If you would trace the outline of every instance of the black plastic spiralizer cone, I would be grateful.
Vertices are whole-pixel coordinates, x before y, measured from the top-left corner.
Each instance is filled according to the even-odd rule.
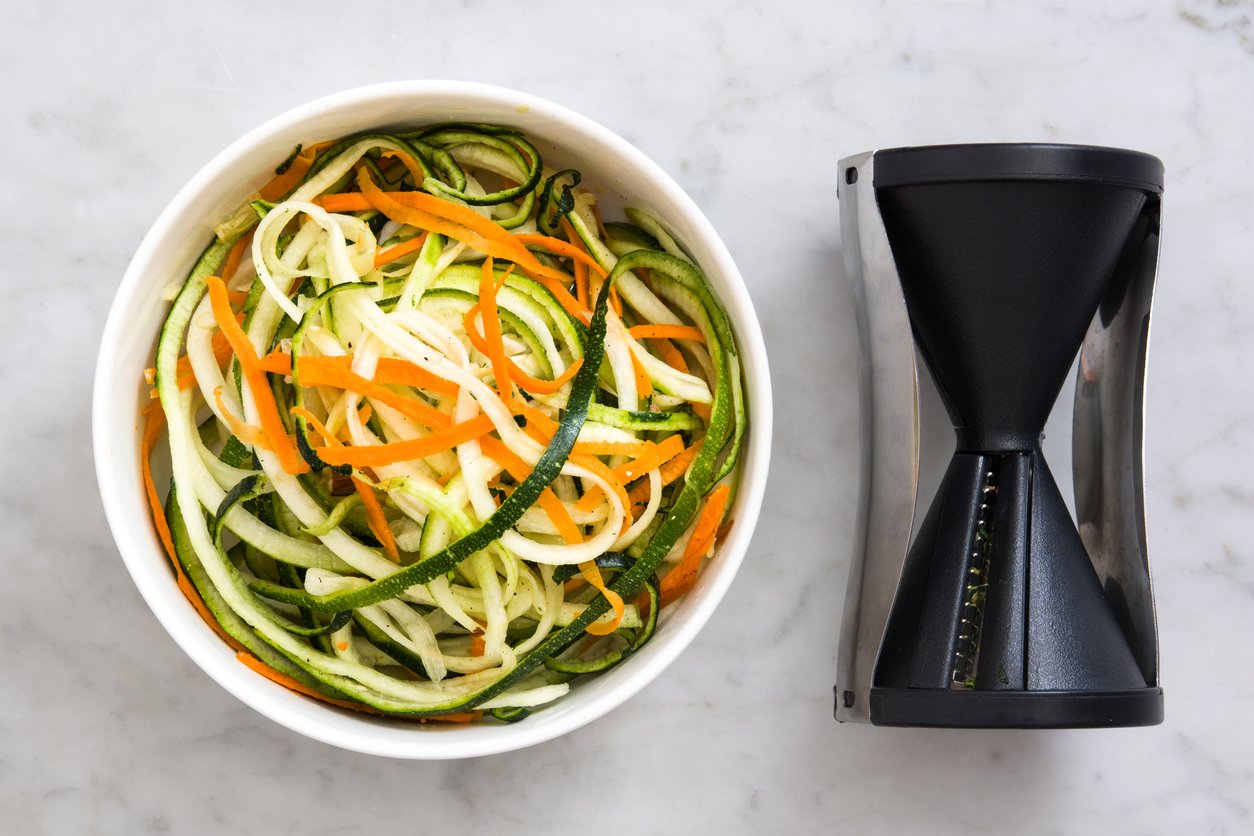
[[[1091,321],[1139,224],[1148,195],[1161,188],[1161,164],[1147,155],[1070,146],[987,146],[906,149],[877,153],[875,190],[916,341],[957,431],[956,453],[908,554],[875,669],[870,708],[873,722],[889,725],[1018,726],[1136,725],[1161,720],[1161,690],[1148,683],[1104,594],[1101,584],[1039,448],[1040,433]]]

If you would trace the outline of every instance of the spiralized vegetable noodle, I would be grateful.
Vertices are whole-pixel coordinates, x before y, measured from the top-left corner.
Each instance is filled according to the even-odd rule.
[[[250,668],[299,692],[346,708],[426,720],[512,722],[566,693],[572,680],[616,666],[650,640],[662,610],[689,591],[726,532],[746,419],[734,332],[701,271],[663,223],[646,210],[627,209],[625,221],[605,223],[577,171],[547,169],[538,150],[516,130],[482,125],[442,125],[411,132],[356,136],[297,149],[253,199],[225,220],[170,306],[149,376],[154,398],[146,410],[142,469],[156,524],[184,593]],[[173,477],[163,501],[150,466],[164,425]]]

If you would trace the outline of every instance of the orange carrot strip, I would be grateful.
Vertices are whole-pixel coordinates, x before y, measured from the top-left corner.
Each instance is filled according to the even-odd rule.
[[[714,488],[707,497],[704,506],[699,514],[679,565],[671,569],[661,581],[661,606],[665,606],[688,591],[695,582],[701,563],[713,542],[730,497],[730,485],[723,483]]]
[[[473,347],[483,355],[491,360],[490,354],[492,350],[487,341],[482,331],[474,326],[474,321],[481,313],[481,303],[475,303],[467,311],[463,318],[463,326]]]
[[[550,488],[546,487],[540,496],[539,505],[546,513],[565,541],[570,544],[583,543],[583,536],[563,505]],[[530,474],[531,468],[502,442],[490,436],[485,436],[480,442],[483,453],[503,467],[515,481],[521,482]]]
[[[358,173],[358,182],[361,192],[343,196],[324,196],[342,198],[340,202],[355,209],[377,209],[390,219],[441,234],[495,258],[513,261],[553,293],[563,307],[577,317],[590,313],[563,286],[568,279],[560,272],[541,263],[525,246],[526,241],[553,242],[566,247],[571,246],[546,236],[512,235],[497,224],[467,207],[420,192],[384,192],[373,181],[365,170]]]
[[[582,534],[563,504],[550,487],[546,487],[541,493],[538,503],[567,544],[578,544],[583,542]],[[520,482],[530,474],[531,469],[519,456],[510,451],[502,442],[490,437],[482,440],[484,452],[504,467],[516,481]]]
[[[166,418],[159,401],[153,401],[141,411],[144,416],[144,427],[141,439],[141,476],[159,538],[168,556],[175,566],[177,572],[181,575],[182,571],[178,563],[163,505],[157,492],[152,474],[150,460],[152,451],[166,424]]]
[[[540,431],[540,437],[536,439],[545,444],[549,442],[559,426],[557,422],[541,411],[519,399],[515,398],[507,402],[507,406],[517,414],[521,414],[526,418],[528,426]]]
[[[695,442],[682,452],[663,465],[660,470],[663,486],[668,485],[684,475],[700,450],[703,443],[703,439]]]
[[[503,400],[509,400],[513,394],[508,362],[504,349],[502,332],[496,300],[496,288],[492,257],[488,256],[482,264],[479,288],[479,316],[483,326],[483,335],[498,390]],[[467,331],[471,331],[472,322],[467,320]]]
[[[573,263],[577,297],[586,308],[591,306],[591,294],[589,270],[591,264],[596,264],[598,268],[598,277],[603,279],[607,274],[594,259],[585,260],[583,253],[591,255],[569,221],[563,217],[561,221],[561,226],[569,241],[572,249],[566,253]],[[612,288],[611,294],[616,296]],[[621,315],[621,310],[617,312]]]
[[[594,622],[588,625],[585,629],[588,634],[599,636],[609,635],[617,630],[625,611],[625,605],[620,595],[606,586],[599,570],[594,561],[587,561],[578,565],[584,579],[598,590],[608,601],[615,614],[615,618],[611,621],[606,623]]]
[[[233,435],[246,444],[268,450],[273,450],[270,442],[264,431],[259,427],[247,423],[232,413],[225,404],[222,397],[223,387],[219,386],[214,389],[214,397],[218,408],[224,416]]]
[[[425,175],[422,169],[410,154],[392,150],[387,150],[382,153],[383,157],[399,161],[410,174],[416,186],[420,188],[426,175]],[[390,174],[386,171],[384,175],[388,175],[390,180]]]
[[[419,718],[415,721],[421,723],[437,722],[457,724],[466,724],[480,721],[483,716],[483,712],[479,710],[459,712]]]
[[[611,286],[609,293],[609,304],[617,316],[621,318],[623,315],[623,307],[616,288],[617,287]]]
[[[639,456],[651,451],[656,445],[652,442],[642,440],[633,442],[576,442],[571,453],[572,461],[591,463],[603,477],[616,482],[614,474],[599,461],[592,457],[600,455],[616,455]],[[542,412],[515,399],[506,403],[515,414],[522,414],[527,420],[525,431],[541,444],[548,444],[557,430],[558,424]],[[625,489],[621,494],[625,496]]]
[[[651,442],[641,440],[632,442],[576,442],[572,450],[572,455],[579,455],[585,458],[598,455],[639,455],[655,446]],[[528,423],[524,430],[540,443],[548,445],[557,429],[557,422],[538,410],[523,403],[517,399],[512,399],[506,403],[517,414],[521,414],[526,418]]]
[[[610,471],[616,480],[624,485],[636,480],[651,470],[659,467],[681,453],[684,448],[680,435],[673,435],[645,450],[635,459]],[[577,510],[588,512],[595,508],[604,495],[598,487],[594,486],[583,495],[576,504]],[[634,492],[628,495],[629,499],[634,496]]]
[[[391,716],[398,719],[421,723],[435,722],[458,723],[470,723],[482,719],[483,711],[471,711],[416,718],[390,715],[363,703],[335,699],[307,686],[293,678],[277,671],[262,662],[242,648],[238,648],[237,659],[255,672],[288,689],[322,702],[353,711],[380,716]]]
[[[589,490],[582,495],[576,503],[576,509],[583,512],[589,512],[595,508],[601,502],[604,497],[604,493],[598,486],[594,485]]]
[[[294,406],[289,410],[292,415],[302,418],[308,422],[330,447],[343,447],[342,443],[332,434],[322,421],[305,408],[300,406]]]
[[[510,375],[520,387],[533,394],[551,394],[556,392],[574,377],[581,367],[583,362],[582,358],[576,360],[557,377],[551,380],[544,380],[530,376],[517,367],[510,358],[506,358],[510,368]]]
[[[484,414],[468,421],[456,424],[421,438],[379,445],[338,448],[325,447],[317,450],[318,456],[327,463],[334,466],[347,464],[356,467],[374,467],[423,458],[452,449],[457,446],[485,435],[494,429],[491,419]]]
[[[704,423],[708,425],[710,423],[712,415],[712,408],[711,404],[695,403],[691,405],[694,414],[701,418]]]
[[[453,423],[451,417],[418,399],[401,395],[351,372],[348,365],[309,362],[327,358],[302,358],[298,368],[298,379],[301,386],[328,386],[357,393],[387,404],[401,413],[434,429],[445,429]]]
[[[608,483],[625,510],[630,508],[630,501],[626,489],[609,468],[597,459],[591,456],[572,454],[570,458],[571,462],[593,472]],[[630,524],[630,519],[625,519],[623,527],[624,531]]]
[[[631,358],[638,394],[642,397],[649,397],[653,392],[653,387],[647,371],[642,363],[639,359],[634,349],[629,351]]]
[[[586,325],[591,321],[591,310],[568,292],[562,281],[549,276],[541,275],[525,268],[523,272],[542,285],[551,293],[566,312],[578,319]]]
[[[236,241],[228,253],[220,273],[225,283],[231,281],[238,269],[245,251],[251,243],[255,229],[254,227]],[[246,298],[247,292],[234,292],[241,296],[239,304]]]
[[[312,201],[327,211],[333,213],[339,213],[369,210],[373,208],[369,200],[359,192],[346,192],[320,195]]]
[[[177,387],[181,391],[188,389],[195,385],[197,381],[194,371],[189,369],[186,373],[180,374],[176,380]]]
[[[558,426],[557,421],[515,397],[504,402],[515,415],[521,415],[527,419],[527,426],[523,427],[524,431],[542,444],[552,441]],[[624,450],[618,447],[611,452],[594,452],[596,445],[588,441],[577,441],[572,454],[601,455],[630,454],[631,450]],[[647,445],[652,443],[641,440],[640,444]]]
[[[484,454],[495,461],[517,482],[524,480],[531,472],[531,468],[502,442],[490,435],[480,439],[481,448]]]
[[[401,243],[377,253],[373,265],[377,268],[417,251],[421,249],[429,235],[425,232],[417,237]]]
[[[409,361],[397,358],[380,358],[376,370],[375,379],[378,383],[401,385],[428,390],[456,398],[460,388],[457,383],[440,377]]]
[[[702,440],[698,440],[692,445],[661,465],[660,472],[662,487],[670,484],[685,474],[692,461],[701,448]],[[650,489],[650,482],[643,481],[628,493],[628,501],[634,514],[635,508],[647,505]],[[577,503],[576,508],[583,511],[590,511],[601,500],[602,494],[598,488],[593,487]],[[614,476],[622,476],[622,471],[637,464],[631,462],[614,471]],[[657,446],[661,448],[665,442]]]
[[[535,233],[521,233],[511,236],[526,246],[538,246],[560,256],[563,256],[584,264],[588,267],[602,279],[608,275],[607,271],[589,254],[579,246],[553,237]],[[579,241],[578,237],[567,221],[563,219],[564,228],[574,241]]]
[[[382,357],[375,369],[375,380],[381,384],[391,384],[428,390],[455,398],[461,387],[454,382],[435,375],[415,363],[395,357]]]
[[[642,511],[646,508],[650,498],[651,488],[651,483],[648,481],[643,481],[631,490],[628,495],[631,506],[631,510],[633,517],[638,518],[639,514],[636,512],[638,508]]]
[[[498,224],[482,216],[468,207],[421,192],[385,192],[376,185],[366,170],[358,172],[357,180],[362,194],[371,206],[393,220],[450,237],[488,255],[507,259],[549,273],[555,272],[541,264],[526,248],[523,244]]]
[[[605,226],[597,203],[591,204],[591,211],[594,217],[599,234],[602,240],[610,238],[608,231]]]
[[[215,332],[211,340],[211,345],[215,359],[220,369],[225,368],[232,356],[232,350],[230,344],[225,335],[220,330]],[[178,380],[180,391],[188,388],[196,382],[195,374],[191,366],[190,358],[184,357],[179,360],[178,370],[180,374]],[[245,316],[241,311],[237,316],[237,321],[242,322]]]
[[[542,412],[515,398],[505,402],[514,413],[523,415],[527,421],[526,432],[542,444],[548,444],[556,432],[558,424]],[[586,457],[598,455],[640,455],[656,446],[651,442],[642,440],[633,442],[576,442],[571,454]]]
[[[587,456],[612,456],[616,455],[639,456],[648,452],[655,446],[653,442],[642,440],[635,441],[592,441],[576,442],[572,453]]]
[[[175,573],[177,586],[184,596],[210,628],[214,630],[233,649],[242,649],[241,645],[227,633],[209,611],[195,588],[187,577],[177,557],[164,507],[156,490],[151,468],[151,453],[166,424],[165,415],[159,401],[152,401],[140,411],[144,418],[144,427],[141,439],[141,476],[155,526],[160,540]]]
[[[385,180],[390,183],[395,181],[400,169],[411,170],[406,161],[402,161],[395,152],[387,151],[382,154],[382,159],[379,165],[380,170],[384,176]]]
[[[541,284],[552,293],[559,303],[566,311],[586,325],[590,323],[592,314],[591,309],[580,304],[577,298],[571,295],[567,288],[569,284],[573,282],[573,277],[544,266],[537,263],[536,268],[528,267],[522,268],[525,274]]]
[[[380,384],[395,385],[402,385],[428,390],[455,397],[459,391],[458,384],[438,376],[409,361],[397,358],[379,358],[373,382]],[[332,374],[327,369],[332,367],[345,371],[350,371],[353,359],[352,355],[345,356],[303,357],[300,362],[302,376],[310,374]]]
[[[388,557],[395,563],[400,563],[400,557],[397,545],[389,528],[380,503],[372,487],[356,477],[352,477],[352,481],[365,509],[368,523],[372,533],[382,546]]]
[[[259,362],[259,367],[263,370],[269,373],[284,375],[291,375],[292,371],[290,354],[275,350],[261,358]]]
[[[702,440],[699,440],[660,466],[660,472],[662,487],[670,484],[685,474],[692,461],[701,448]],[[647,480],[631,490],[627,496],[627,500],[632,508],[646,504],[650,488]],[[594,486],[576,504],[577,509],[585,512],[590,511],[600,502],[603,495],[598,487]],[[612,474],[624,482],[628,481],[623,472],[630,468],[637,468],[636,460],[613,470]],[[654,452],[659,453],[666,442],[662,442]]]
[[[572,302],[577,311],[587,311],[561,286],[570,279],[562,273],[541,263],[524,245],[528,242],[555,242],[559,246],[570,248],[568,244],[543,236],[513,235],[496,223],[480,215],[468,207],[421,192],[383,192],[373,181],[365,170],[358,172],[358,184],[371,207],[377,209],[390,219],[450,237],[494,258],[513,261],[546,286],[565,307]],[[594,262],[589,256],[581,255],[584,259]]]
[[[471,638],[471,655],[478,657],[484,656],[486,652],[486,643],[481,633],[474,633]]]
[[[270,680],[291,690],[322,702],[355,711],[372,714],[383,714],[376,709],[361,703],[334,699],[310,687],[287,675],[277,671],[265,664],[249,653],[240,650],[237,654],[237,659],[246,666]]]
[[[503,355],[509,377],[519,386],[529,392],[540,394],[551,394],[556,392],[577,373],[582,364],[582,359],[578,359],[556,378],[548,380],[533,377],[525,373],[511,358]],[[467,312],[463,319],[464,328],[473,346],[484,356],[491,357],[492,348],[474,325],[474,318],[481,313],[480,304],[475,304]]]
[[[628,329],[632,337],[637,339],[650,338],[683,339],[705,342],[704,334],[696,326],[647,324],[632,327]]]
[[[683,441],[680,435],[675,434],[643,451],[637,458],[612,470],[612,472],[619,481],[625,484],[632,482],[654,469],[660,467],[684,451]]]
[[[683,356],[679,351],[669,340],[663,339],[654,339],[653,345],[658,357],[672,367],[682,372],[689,373],[689,368]]]
[[[309,466],[296,450],[279,414],[276,402],[265,378],[265,373],[259,366],[259,358],[253,345],[234,316],[230,308],[225,286],[221,279],[211,275],[206,281],[209,287],[211,306],[219,327],[229,341],[249,386],[261,420],[261,425],[283,467],[288,473],[297,474],[308,472]]]
[[[323,142],[303,148],[282,174],[277,175],[259,190],[259,194],[263,200],[274,202],[284,197],[300,183],[308,172],[318,154],[333,143]]]
[[[550,489],[546,488],[539,498],[538,504],[545,512],[556,527],[564,542],[569,545],[575,545],[585,542],[582,534],[562,502]]]

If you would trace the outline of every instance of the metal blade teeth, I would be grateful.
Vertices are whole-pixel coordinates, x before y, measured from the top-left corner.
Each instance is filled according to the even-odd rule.
[[[974,689],[978,661],[985,600],[987,594],[993,546],[993,517],[997,494],[994,469],[986,472],[974,539],[971,548],[964,602],[952,672],[952,687],[960,689]]]

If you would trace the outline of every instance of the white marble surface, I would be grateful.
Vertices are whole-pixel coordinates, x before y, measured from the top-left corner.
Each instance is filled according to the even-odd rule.
[[[1250,359],[1254,354],[1252,267],[1254,7],[1248,0],[1009,3],[973,2],[525,4],[402,4],[403,14],[347,3],[66,3],[13,0],[0,27],[5,206],[0,351],[5,576],[0,587],[0,831],[8,833],[350,833],[365,829],[478,833],[1250,833],[1254,788],[1248,702],[1253,691],[1254,577]],[[402,763],[350,754],[297,737],[240,705],[193,666],[162,631],[134,590],[104,526],[89,447],[89,393],[95,347],[111,295],[141,235],[182,182],[228,141],[282,109],[327,92],[374,81],[419,77],[459,77],[520,87],[582,111],[634,141],[689,189],[730,245],[759,308],[774,365],[778,430],[770,492],[752,551],[724,605],[689,651],[637,699],[578,733],[526,751],[463,763]],[[1130,145],[1167,161],[1166,231],[1154,332],[1146,470],[1168,721],[1158,728],[1096,732],[945,732],[838,726],[831,718],[834,651],[849,553],[856,459],[853,337],[845,287],[832,279],[839,252],[834,190],[836,157],[878,146],[1017,138]]]

